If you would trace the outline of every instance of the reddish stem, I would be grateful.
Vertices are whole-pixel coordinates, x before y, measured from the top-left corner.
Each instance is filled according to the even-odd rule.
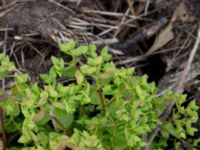
[[[102,89],[101,87],[98,91],[100,99],[100,100],[102,106],[102,110],[105,115],[105,113],[106,111],[104,99],[102,91]]]
[[[1,150],[6,150],[6,130],[4,124],[4,112],[2,108],[0,108],[0,120],[2,131],[2,135],[3,149]]]

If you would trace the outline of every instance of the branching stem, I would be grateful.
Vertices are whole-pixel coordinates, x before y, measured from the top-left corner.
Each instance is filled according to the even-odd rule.
[[[3,149],[1,150],[6,150],[6,130],[4,124],[4,112],[2,108],[0,108],[0,120],[2,131],[2,135]]]
[[[103,114],[105,114],[106,110],[106,108],[103,95],[102,93],[102,89],[101,87],[98,91],[100,99],[100,100],[102,107]]]

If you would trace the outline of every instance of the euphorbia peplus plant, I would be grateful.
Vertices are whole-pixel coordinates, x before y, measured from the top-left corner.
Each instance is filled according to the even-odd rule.
[[[57,149],[61,150],[66,148],[76,150],[104,150],[142,149],[146,144],[149,135],[157,126],[161,126],[160,134],[154,142],[150,143],[150,148],[164,149],[170,136],[176,139],[175,145],[182,147],[178,143],[187,138],[187,135],[194,135],[196,129],[191,126],[198,118],[197,111],[197,107],[194,100],[184,107],[183,104],[186,100],[186,96],[170,92],[161,97],[157,97],[157,89],[154,83],[147,83],[147,76],[134,76],[134,68],[116,68],[115,64],[111,61],[111,56],[108,52],[107,48],[103,49],[100,54],[97,54],[95,45],[92,44],[76,47],[75,41],[71,40],[65,44],[59,44],[60,50],[67,55],[71,56],[71,61],[66,62],[61,58],[53,57],[51,58],[53,65],[48,73],[39,75],[43,82],[42,86],[37,83],[30,84],[28,74],[23,74],[15,73],[15,84],[11,87],[9,97],[0,103],[5,113],[5,122],[6,130],[9,135],[19,135],[18,141],[11,145],[12,148],[27,150],[53,150]],[[165,122],[161,122],[158,115],[165,109],[166,105],[169,101],[176,103],[171,118]],[[14,68],[7,56],[6,61],[1,58],[0,76],[4,77]],[[5,62],[12,69],[2,72],[1,70],[5,69]],[[58,78],[65,78],[66,82],[59,82]],[[8,136],[7,139],[12,138]]]

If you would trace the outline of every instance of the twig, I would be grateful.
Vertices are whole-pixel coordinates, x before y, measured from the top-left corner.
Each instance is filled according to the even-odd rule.
[[[102,92],[102,88],[101,87],[98,91],[100,99],[100,100],[102,106],[103,114],[105,114],[106,110],[106,108],[103,96]]]
[[[79,6],[82,1],[83,0],[77,0],[77,1],[76,5]]]
[[[122,23],[123,25],[126,20],[126,16],[129,14],[130,10],[129,8],[128,8],[125,13],[125,15],[121,20],[120,24],[118,25],[119,27],[115,33],[113,39],[114,37],[115,39],[120,32],[122,27]]]
[[[150,4],[150,0],[146,0],[146,4],[144,14],[147,15]]]
[[[187,80],[188,76],[191,66],[192,63],[194,59],[194,57],[198,49],[198,48],[200,41],[200,28],[199,26],[198,32],[197,39],[193,48],[191,52],[187,63],[183,71],[180,81],[178,85],[174,90],[176,91],[174,92],[182,93],[183,91],[184,85],[184,81]],[[172,109],[174,105],[174,103],[172,102],[170,103],[169,103],[166,109],[163,113],[160,118],[162,122],[166,120],[170,114]],[[152,133],[150,136],[146,146],[145,145],[144,150],[148,150],[149,148],[149,147],[160,130],[160,126],[158,126]]]
[[[13,53],[15,47],[15,43],[16,45],[15,40],[12,45],[11,50],[9,55],[10,57],[14,54]]]
[[[2,134],[2,138],[3,146],[2,150],[6,150],[6,132],[4,124],[4,112],[2,108],[0,108],[0,119]]]
[[[184,81],[187,77],[188,74],[191,67],[191,65],[193,61],[195,55],[198,49],[198,48],[200,41],[200,27],[198,31],[198,36],[194,46],[190,54],[186,67],[184,69],[183,74],[181,79],[183,79],[180,81]]]
[[[2,12],[0,12],[0,18],[7,14],[8,13],[15,9],[14,5],[13,7],[9,8]]]
[[[3,0],[2,4],[4,5],[1,7],[0,6],[0,11],[6,9],[8,9],[10,7],[14,7],[16,3],[20,2],[20,0],[15,0],[7,4],[5,0]]]
[[[64,131],[65,135],[67,135],[67,131],[63,124],[54,116],[51,115],[51,118],[60,126],[63,131]]]
[[[48,0],[49,2],[54,4],[57,5],[57,6],[62,8],[72,13],[73,14],[75,14],[75,12],[69,8],[59,3],[54,0]]]
[[[96,14],[109,16],[118,17],[128,17],[134,19],[141,19],[141,17],[140,16],[128,15],[127,15],[123,13],[118,13],[112,12],[102,11],[87,9],[83,9],[83,12],[86,13],[92,13]]]

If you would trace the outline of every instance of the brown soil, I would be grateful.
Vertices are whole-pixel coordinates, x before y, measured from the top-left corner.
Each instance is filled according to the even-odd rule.
[[[185,2],[188,7],[188,9],[192,15],[196,16],[198,18],[200,15],[200,1],[198,0],[186,0],[186,2]]]
[[[60,29],[60,27],[56,24],[55,23],[54,19],[59,20],[57,21],[62,22],[66,19],[71,15],[70,12],[67,12],[55,5],[46,1],[36,0],[38,1],[23,2],[19,2],[15,4],[12,8],[14,9],[9,13],[0,18],[1,26],[6,27],[13,28],[16,35],[19,35],[27,33],[39,33],[43,35],[46,35],[54,29]]]

